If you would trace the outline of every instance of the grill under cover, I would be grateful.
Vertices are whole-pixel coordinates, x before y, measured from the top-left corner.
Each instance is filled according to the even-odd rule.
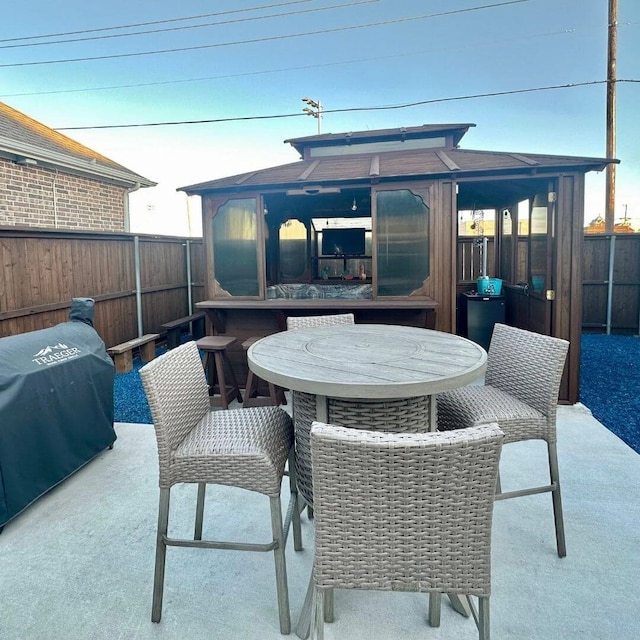
[[[0,339],[0,528],[40,496],[66,478],[112,444],[117,439],[113,426],[113,401],[114,367],[103,342],[93,327],[93,299],[81,298],[73,300],[69,321],[50,328]]]

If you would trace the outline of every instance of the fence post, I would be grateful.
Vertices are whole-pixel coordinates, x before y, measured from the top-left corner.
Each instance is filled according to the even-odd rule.
[[[140,254],[139,245],[139,236],[135,235],[134,238],[134,263],[135,275],[136,297],[137,326],[138,328],[138,337],[144,336],[142,317],[142,302],[141,279]]]
[[[608,276],[607,303],[606,334],[607,335],[611,335],[611,326],[612,304],[614,271],[615,253],[615,242],[616,238],[614,233],[610,237],[609,271]]]
[[[186,239],[186,272],[187,282],[188,304],[188,312],[190,316],[193,312],[192,287],[191,259],[190,256],[190,241]]]

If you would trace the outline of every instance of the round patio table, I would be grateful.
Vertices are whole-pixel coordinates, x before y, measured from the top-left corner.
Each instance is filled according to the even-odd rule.
[[[296,443],[296,467],[299,491],[309,505],[313,504],[310,446],[310,428],[314,420],[365,429],[393,431],[420,431],[435,430],[437,421],[435,394],[469,384],[482,376],[486,368],[487,354],[481,346],[467,339],[449,333],[404,326],[377,324],[354,324],[290,330],[270,335],[255,342],[247,351],[248,367],[262,379],[292,390]]]

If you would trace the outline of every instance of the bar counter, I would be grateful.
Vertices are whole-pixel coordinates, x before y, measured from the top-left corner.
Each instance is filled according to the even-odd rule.
[[[242,347],[243,341],[256,336],[261,337],[286,330],[287,316],[316,315],[353,312],[357,323],[403,325],[431,329],[435,329],[437,302],[423,298],[419,299],[376,300],[368,299],[261,299],[210,299],[196,303],[197,308],[206,312],[209,325],[206,332],[216,335],[224,335],[236,337],[237,342],[228,349],[234,372],[241,386],[245,385],[248,371],[246,355]]]
[[[195,303],[197,308],[205,311],[215,334],[227,334],[240,322],[243,334],[235,337],[244,339],[250,335],[264,335],[286,329],[286,317],[293,315],[317,315],[335,313],[354,312],[356,323],[377,323],[396,324],[434,329],[438,303],[424,298],[416,299],[297,299],[261,299],[225,299],[208,300]],[[244,337],[245,330],[250,328],[255,323],[255,331]]]

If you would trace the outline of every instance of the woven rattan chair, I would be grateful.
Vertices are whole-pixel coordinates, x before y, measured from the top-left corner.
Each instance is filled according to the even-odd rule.
[[[446,430],[497,422],[505,434],[505,443],[537,439],[547,442],[550,479],[550,485],[497,493],[496,500],[546,492],[552,493],[558,556],[565,557],[566,551],[557,455],[556,416],[559,388],[569,343],[564,340],[535,333],[496,323],[488,352],[488,363],[484,385],[471,385],[437,395],[438,430]]]
[[[287,330],[304,329],[327,326],[348,325],[355,324],[355,318],[353,313],[347,313],[343,314],[331,314],[316,316],[291,316],[286,319]],[[294,400],[296,395],[299,392],[293,392]],[[294,410],[295,413],[295,405]]]
[[[294,329],[311,328],[321,326],[343,325],[355,323],[353,312],[344,314],[339,314],[315,316],[292,316],[287,318],[286,322],[288,330]]]
[[[346,313],[344,314],[331,314],[315,316],[292,316],[287,318],[286,322],[287,326],[287,330],[302,329],[306,329],[325,326],[348,325],[355,324],[355,318],[353,313]],[[296,428],[296,447],[305,460],[304,468],[309,468],[308,460],[310,459],[310,452],[308,431],[305,430],[301,433],[302,441],[299,440],[297,427]],[[300,403],[305,401],[310,402],[315,406],[315,397],[309,394],[303,394],[294,391],[292,394],[292,407],[294,422],[297,426],[296,416]],[[313,510],[310,504],[307,511],[309,518],[313,518]],[[298,471],[301,471],[300,466],[303,461],[298,461]],[[310,484],[310,478],[306,478],[306,484]],[[307,497],[311,492],[306,492]]]
[[[489,640],[489,618],[491,535],[494,493],[503,434],[496,424],[442,433],[390,433],[346,428],[315,422],[312,428],[312,451],[315,522],[315,550],[313,576],[314,594],[311,629],[322,640],[326,609],[325,593],[331,597],[332,589],[363,589],[430,592],[430,624],[439,625],[440,599],[443,592],[478,596],[479,608],[472,607],[481,640]]]
[[[290,618],[285,559],[285,546],[289,525],[293,520],[295,549],[301,549],[299,515],[294,473],[291,477],[292,492],[284,528],[283,529],[280,492],[285,464],[288,458],[290,469],[294,469],[294,434],[291,418],[279,407],[262,407],[221,411],[210,411],[207,381],[195,342],[189,342],[166,353],[142,368],[140,374],[151,411],[158,445],[160,494],[152,614],[152,621],[159,622],[161,618],[166,550],[167,546],[184,546],[211,549],[227,549],[274,552],[281,633],[290,633]],[[202,540],[202,534],[205,488],[207,483],[227,485],[258,492],[270,496],[272,541],[260,544]],[[194,539],[176,539],[168,537],[168,520],[171,487],[178,483],[198,483]]]

